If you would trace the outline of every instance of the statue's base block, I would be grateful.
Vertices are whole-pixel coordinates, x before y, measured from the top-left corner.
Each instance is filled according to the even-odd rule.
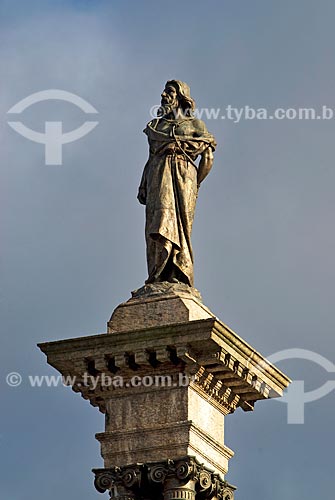
[[[132,293],[132,298],[118,306],[114,311],[108,324],[108,333],[112,333],[172,324],[203,319],[216,318],[211,312],[202,302],[200,293],[195,289],[181,283],[176,284],[165,282],[146,285]]]

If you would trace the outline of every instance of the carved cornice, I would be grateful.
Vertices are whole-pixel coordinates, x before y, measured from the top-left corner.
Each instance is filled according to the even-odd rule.
[[[134,375],[143,376],[171,375],[174,387],[179,373],[184,373],[194,376],[190,384],[195,390],[225,414],[234,412],[238,406],[247,411],[252,410],[256,401],[281,396],[284,390],[289,384],[290,380],[224,324],[214,318],[128,332],[97,335],[75,339],[39,344],[40,349],[48,355],[48,362],[65,376],[75,376],[76,380],[71,384],[74,391],[78,392],[94,406],[98,406],[101,412],[106,412],[106,401],[125,391],[166,390],[163,386],[146,388],[132,387],[130,381]],[[123,378],[124,387],[107,386],[103,384],[103,377]],[[96,379],[94,388],[86,383],[83,376],[88,373]]]

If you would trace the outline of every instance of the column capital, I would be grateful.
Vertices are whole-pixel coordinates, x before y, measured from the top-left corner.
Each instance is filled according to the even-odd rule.
[[[180,459],[171,459],[165,461],[99,469],[94,469],[96,488],[101,494],[108,490],[112,499],[133,499],[145,498],[149,500],[154,500],[158,498],[164,498],[164,500],[234,500],[234,487],[222,479],[219,474],[215,473],[200,463],[193,457],[185,457]]]

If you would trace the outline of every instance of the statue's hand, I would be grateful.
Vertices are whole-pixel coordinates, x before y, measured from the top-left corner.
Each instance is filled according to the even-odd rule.
[[[146,189],[144,187],[140,187],[138,191],[138,194],[137,198],[140,203],[144,205],[146,204]]]

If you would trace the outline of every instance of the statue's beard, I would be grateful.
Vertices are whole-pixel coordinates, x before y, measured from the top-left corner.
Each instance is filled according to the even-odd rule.
[[[178,106],[178,102],[173,102],[169,103],[166,102],[162,103],[156,114],[160,117],[172,114],[177,118],[181,111],[181,110]]]

